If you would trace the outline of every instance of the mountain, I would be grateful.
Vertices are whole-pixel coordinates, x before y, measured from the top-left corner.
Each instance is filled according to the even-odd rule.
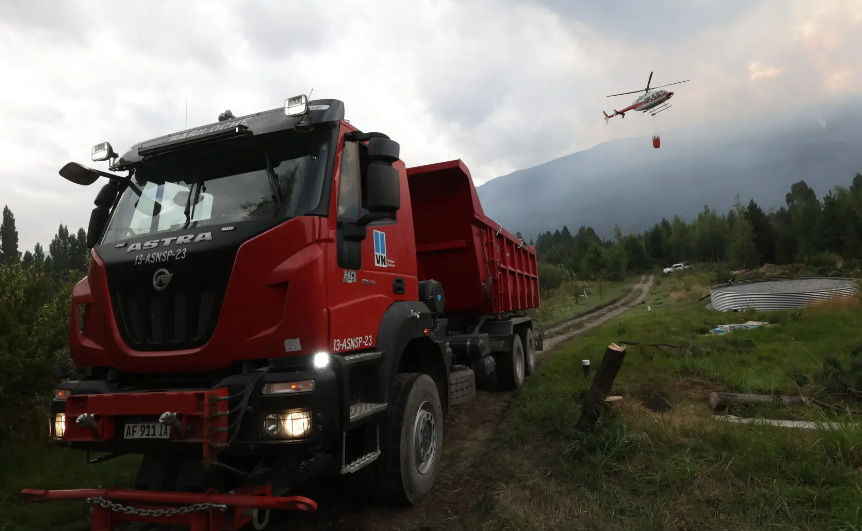
[[[640,232],[665,217],[671,219],[676,213],[689,222],[707,205],[722,212],[729,210],[738,193],[746,204],[752,197],[764,210],[781,207],[792,183],[804,179],[821,197],[836,185],[849,186],[855,173],[862,172],[862,96],[829,101],[809,110],[793,109],[782,115],[750,118],[738,123],[718,123],[661,132],[661,149],[653,149],[650,137],[630,138],[606,142],[591,148],[492,180],[477,189],[486,214],[512,232],[519,231],[528,239],[547,230],[553,231],[566,225],[574,232],[580,225],[591,226],[603,237],[610,237],[614,223],[620,225],[624,232]]]

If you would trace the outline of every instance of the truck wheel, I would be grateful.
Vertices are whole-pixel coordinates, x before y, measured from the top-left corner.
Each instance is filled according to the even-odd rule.
[[[449,406],[455,406],[467,402],[475,397],[476,389],[476,381],[474,371],[466,367],[458,367],[458,369],[450,371],[449,376],[449,389],[450,393],[449,400]]]
[[[525,359],[524,350],[519,334],[514,334],[510,351],[497,354],[497,381],[501,390],[513,390],[520,389],[523,384],[525,376]]]
[[[399,505],[417,505],[433,490],[439,470],[442,451],[443,424],[442,408],[436,385],[429,375],[415,373],[405,373],[397,376],[392,394],[394,401],[390,416],[386,419],[381,437],[382,451],[383,479],[388,488],[389,500]]]
[[[526,327],[525,336],[524,347],[525,363],[526,375],[530,376],[534,374],[536,369],[535,346],[535,341],[532,329]]]

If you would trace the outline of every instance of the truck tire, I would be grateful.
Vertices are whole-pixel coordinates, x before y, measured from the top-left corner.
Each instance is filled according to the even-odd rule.
[[[432,491],[438,475],[442,456],[443,428],[442,407],[435,382],[428,375],[417,373],[397,374],[391,396],[394,402],[389,416],[384,422],[381,438],[382,451],[381,476],[388,500],[398,505],[417,505]]]
[[[526,377],[534,374],[536,369],[535,344],[534,336],[531,328],[526,328],[524,336],[524,348]]]
[[[470,369],[466,367],[458,367],[457,370],[450,371],[449,376],[449,389],[450,393],[449,400],[449,406],[456,406],[467,402],[475,397],[476,389],[476,384],[475,373]]]
[[[524,349],[519,335],[517,333],[513,335],[511,349],[506,352],[501,352],[496,355],[496,360],[497,382],[500,390],[515,390],[520,389],[524,382],[525,374],[525,358]]]

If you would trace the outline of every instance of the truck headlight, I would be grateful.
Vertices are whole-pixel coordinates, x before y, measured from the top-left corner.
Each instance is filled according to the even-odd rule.
[[[307,411],[295,411],[297,412],[292,412],[285,416],[283,420],[283,429],[290,437],[301,437],[307,434],[311,426],[311,422],[310,413]]]
[[[265,418],[264,425],[264,429],[267,434],[273,436],[277,434],[280,428],[281,420],[279,415],[275,414],[270,414]]]
[[[293,410],[278,414],[275,413],[267,415],[264,420],[264,430],[266,434],[272,437],[291,438],[301,438],[309,434],[311,430],[311,414],[310,410],[304,409],[299,410]]]
[[[52,433],[52,437],[55,439],[63,439],[65,431],[65,413],[56,413],[52,422],[53,426]]]

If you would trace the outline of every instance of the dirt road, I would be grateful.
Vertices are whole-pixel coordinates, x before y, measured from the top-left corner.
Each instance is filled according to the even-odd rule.
[[[478,391],[475,399],[469,403],[454,409],[447,417],[444,427],[444,447],[442,469],[435,491],[420,506],[408,508],[394,508],[383,506],[370,506],[359,499],[346,482],[331,481],[314,486],[307,494],[319,503],[319,512],[314,516],[280,514],[268,529],[279,531],[319,531],[328,530],[351,531],[384,531],[395,530],[424,517],[444,518],[469,509],[487,485],[479,463],[484,452],[493,441],[498,424],[515,393],[493,393]],[[647,280],[643,276],[629,294],[621,300],[588,315],[580,316],[548,330],[555,334],[545,340],[545,350],[536,356],[539,363],[548,358],[556,348],[579,335],[619,315],[628,309],[644,301],[654,280],[651,275]]]

